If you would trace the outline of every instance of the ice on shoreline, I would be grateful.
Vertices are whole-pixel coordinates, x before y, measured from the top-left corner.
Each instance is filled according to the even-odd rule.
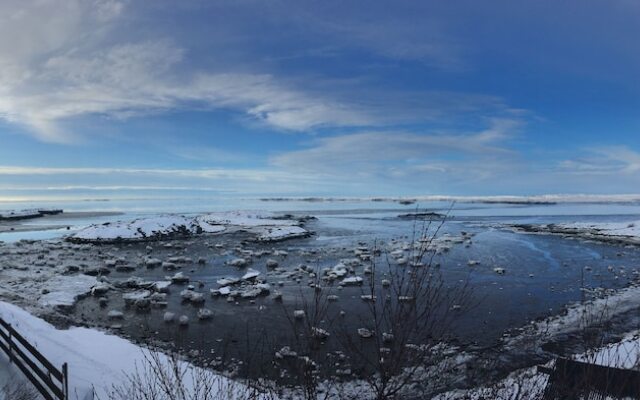
[[[587,194],[548,194],[546,195],[520,196],[512,196],[508,195],[500,196],[463,196],[431,195],[408,197],[282,197],[262,198],[261,201],[270,202],[293,202],[297,201],[302,202],[384,202],[397,202],[405,205],[409,205],[419,202],[429,202],[434,201],[468,203],[503,204],[545,204],[568,203],[631,203],[640,202],[640,194],[599,195]]]
[[[289,216],[281,218],[272,213],[264,212],[245,212],[236,211],[228,212],[213,213],[190,217],[179,215],[164,215],[127,221],[122,221],[91,225],[71,235],[67,239],[74,242],[105,242],[128,241],[140,241],[165,238],[182,237],[206,233],[213,234],[243,230],[256,234],[259,241],[277,241],[292,238],[309,236],[309,232],[300,226],[302,222]]]
[[[592,232],[599,235],[610,236],[615,236],[613,237],[621,236],[640,239],[640,220],[636,221],[620,222],[583,223],[559,224],[556,226],[566,229],[572,229]]]
[[[60,276],[55,276],[50,279],[44,284],[43,289],[45,292],[38,300],[39,304],[46,307],[69,307],[73,306],[78,298],[89,294],[94,287],[99,283],[95,277],[86,275],[74,275],[70,276],[62,275]]]
[[[640,219],[635,221],[613,222],[582,222],[547,224],[518,224],[506,225],[518,231],[529,233],[556,234],[568,235],[607,242],[621,242],[631,244],[640,244]]]
[[[5,220],[17,220],[37,218],[41,217],[45,215],[52,215],[59,214],[63,212],[63,210],[59,209],[38,208],[38,209],[12,210],[0,210],[0,221]]]

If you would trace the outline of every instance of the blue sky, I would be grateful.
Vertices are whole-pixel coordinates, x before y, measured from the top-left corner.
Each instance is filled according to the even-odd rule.
[[[366,1],[261,1],[7,0],[0,3],[0,198],[58,195],[83,191],[101,196],[149,192],[201,191],[253,195],[518,195],[559,193],[635,193],[640,180],[640,2],[632,0],[556,1]]]

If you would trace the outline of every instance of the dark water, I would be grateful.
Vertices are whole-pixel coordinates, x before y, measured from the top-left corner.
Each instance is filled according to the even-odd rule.
[[[434,259],[450,291],[465,282],[470,286],[473,307],[459,314],[449,334],[463,345],[490,346],[498,341],[506,331],[525,325],[533,320],[558,313],[566,304],[582,300],[585,294],[580,288],[588,287],[622,288],[636,277],[631,272],[640,268],[640,249],[623,247],[545,235],[522,234],[496,228],[499,218],[455,218],[444,225],[439,235],[458,235],[462,230],[474,234],[470,246],[459,244]],[[89,323],[107,327],[114,323],[107,318],[108,311],[114,309],[126,311],[121,333],[143,342],[158,340],[172,344],[183,351],[198,350],[203,359],[226,363],[235,357],[260,369],[269,369],[274,351],[286,345],[294,346],[292,323],[287,316],[293,309],[300,308],[302,300],[313,298],[314,289],[307,286],[309,278],[303,278],[300,284],[288,279],[266,275],[267,281],[284,295],[282,304],[269,297],[259,297],[253,303],[247,300],[230,303],[224,298],[209,298],[210,288],[217,288],[216,280],[228,275],[239,276],[245,271],[224,264],[236,255],[222,255],[225,251],[207,246],[220,243],[229,251],[248,238],[239,233],[233,236],[213,236],[189,241],[184,250],[166,249],[155,243],[152,256],[163,259],[178,254],[193,258],[206,257],[207,265],[185,265],[182,270],[196,283],[196,290],[206,293],[205,307],[215,312],[212,320],[202,322],[197,319],[197,307],[182,302],[179,294],[183,287],[172,285],[168,308],[140,312],[126,308],[118,293],[109,293],[109,307],[100,308],[96,299],[90,297],[78,303],[74,313]],[[358,212],[324,214],[306,226],[316,233],[313,237],[268,245],[246,242],[242,249],[285,249],[289,254],[285,257],[266,256],[255,258],[250,266],[266,274],[266,258],[277,259],[282,267],[290,271],[302,263],[319,269],[334,266],[340,259],[353,257],[353,249],[361,242],[373,248],[374,243],[384,249],[394,238],[409,241],[422,226],[414,221],[395,218],[397,213],[364,211]],[[345,312],[343,319],[345,328],[355,330],[362,325],[368,307],[360,298],[363,288],[347,286],[343,289],[325,288],[341,298],[332,305],[334,314],[341,310]],[[135,275],[144,279],[159,280],[174,273],[156,269],[140,268],[133,273],[112,273],[108,279],[115,281]],[[135,244],[116,249],[112,246],[103,246],[100,250],[133,259],[145,253],[146,244]],[[162,316],[166,310],[189,316],[191,322],[187,328],[164,323]],[[332,351],[337,347],[329,338],[324,351]],[[493,271],[498,266],[507,272],[500,276]],[[469,267],[468,260],[477,260],[479,264]],[[384,255],[377,260],[378,265],[384,265]],[[366,278],[358,267],[358,275]]]

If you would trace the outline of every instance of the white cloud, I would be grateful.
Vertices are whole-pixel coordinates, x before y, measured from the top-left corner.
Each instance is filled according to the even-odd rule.
[[[593,148],[587,149],[587,154],[580,158],[564,160],[559,163],[559,172],[577,175],[640,175],[640,152],[635,151],[625,146],[604,146],[599,148]]]
[[[222,61],[206,65],[196,65],[188,48],[172,39],[166,39],[157,26],[155,38],[132,29],[137,16],[128,14],[141,11],[117,0],[71,0],[60,3],[52,0],[11,0],[0,5],[0,118],[25,126],[44,141],[67,142],[75,140],[74,133],[67,128],[66,120],[89,115],[102,115],[121,118],[185,108],[230,110],[279,130],[292,131],[306,131],[324,127],[365,127],[418,122],[456,113],[471,113],[480,110],[502,111],[506,107],[494,97],[462,93],[440,92],[404,93],[386,89],[383,93],[350,83],[320,78],[285,77],[259,72],[260,65],[250,68],[227,63],[222,58],[232,50],[217,43],[210,51]],[[363,40],[370,28],[356,28],[352,35]]]
[[[271,164],[280,167],[309,171],[322,171],[340,174],[346,172],[367,175],[374,175],[389,171],[395,176],[407,172],[431,171],[440,172],[451,170],[453,166],[460,163],[460,156],[476,158],[490,156],[508,157],[513,153],[503,146],[503,141],[518,131],[520,124],[518,120],[502,119],[491,120],[491,127],[481,132],[462,134],[443,133],[439,134],[421,134],[402,132],[366,132],[316,139],[310,148],[284,153],[271,158]]]

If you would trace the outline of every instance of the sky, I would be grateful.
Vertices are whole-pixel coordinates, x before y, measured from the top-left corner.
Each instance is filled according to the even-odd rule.
[[[163,0],[3,0],[0,4],[0,200],[48,196],[120,196],[140,194],[194,193],[289,196],[349,196],[599,194],[638,193],[640,176],[640,0],[435,1]]]

